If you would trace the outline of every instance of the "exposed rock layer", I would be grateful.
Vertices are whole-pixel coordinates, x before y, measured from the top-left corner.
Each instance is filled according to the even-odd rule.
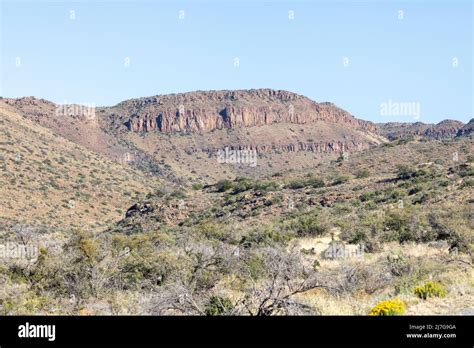
[[[418,136],[439,139],[445,139],[457,136],[458,132],[464,125],[462,122],[454,120],[445,120],[435,124],[426,124],[421,122],[411,123],[403,123],[393,122],[377,125],[377,132],[381,135],[385,136],[390,139],[395,139],[410,136]]]
[[[467,136],[473,133],[474,131],[474,119],[471,119],[469,122],[458,130],[457,136]]]
[[[136,99],[124,102],[116,106],[129,112],[129,118],[126,124],[129,130],[136,132],[192,132],[205,133],[215,129],[248,127],[281,123],[307,124],[322,121],[341,124],[350,127],[367,131],[375,132],[375,125],[371,122],[360,120],[331,103],[317,103],[303,96],[286,91],[279,91],[268,89],[253,90],[194,92]]]

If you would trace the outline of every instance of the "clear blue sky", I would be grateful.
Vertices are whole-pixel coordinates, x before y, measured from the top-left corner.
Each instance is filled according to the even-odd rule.
[[[331,101],[361,118],[379,122],[394,120],[414,122],[413,116],[381,116],[380,111],[382,102],[418,102],[421,110],[420,122],[437,122],[448,117],[466,122],[473,116],[473,8],[471,0],[405,1],[236,1],[199,0],[191,1],[25,1],[1,0],[1,95],[5,97],[35,96],[58,102],[94,103],[98,105],[112,105],[126,99],[137,97],[197,90],[263,88],[285,89],[305,95],[317,101]],[[294,11],[294,20],[289,19],[289,10]],[[403,19],[399,19],[399,10],[403,10]],[[128,56],[131,66],[124,66]],[[75,11],[75,19],[71,19],[71,10]],[[344,57],[348,58],[348,66],[344,66]],[[239,59],[239,66],[234,66],[235,58]],[[453,67],[454,59],[458,60],[458,67]],[[184,20],[178,17],[184,9]]]

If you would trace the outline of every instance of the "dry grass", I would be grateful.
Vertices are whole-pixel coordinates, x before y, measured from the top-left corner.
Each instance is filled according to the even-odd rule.
[[[7,110],[0,110],[0,142],[2,174],[0,178],[0,218],[12,224],[17,223],[58,228],[80,227],[106,224],[117,220],[123,216],[125,210],[143,195],[159,186],[159,181],[127,166],[122,166],[65,139],[19,115]]]

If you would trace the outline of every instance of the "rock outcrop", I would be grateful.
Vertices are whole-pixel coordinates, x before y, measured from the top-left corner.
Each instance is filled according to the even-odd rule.
[[[473,133],[474,131],[474,118],[473,118],[465,125],[458,130],[457,135],[458,136],[467,136]]]
[[[13,98],[6,98],[2,99],[5,103],[7,105],[19,111],[23,114],[28,116],[35,120],[38,120],[43,118],[47,118],[54,114],[57,107],[57,105],[49,101],[44,99],[40,99],[29,96],[31,97]]]
[[[386,137],[392,140],[409,136],[417,136],[436,139],[443,139],[452,138],[456,136],[460,128],[462,128],[464,124],[462,122],[454,120],[445,120],[435,124],[426,124],[421,122],[411,123],[403,123],[393,122],[377,125],[377,133]]]
[[[375,125],[371,122],[360,120],[331,103],[317,103],[303,96],[286,91],[266,89],[253,90],[194,92],[135,99],[121,103],[116,107],[129,112],[129,117],[126,123],[128,129],[134,132],[190,132],[205,133],[215,129],[248,127],[281,123],[307,124],[322,121],[346,125],[354,128],[375,132]]]

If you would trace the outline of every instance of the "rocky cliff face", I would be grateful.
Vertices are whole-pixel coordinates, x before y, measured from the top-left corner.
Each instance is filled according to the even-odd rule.
[[[126,123],[129,130],[136,132],[192,132],[205,133],[215,129],[248,127],[281,123],[307,124],[319,121],[324,121],[373,132],[375,131],[375,125],[370,122],[357,119],[349,113],[337,107],[331,103],[317,103],[303,96],[286,91],[279,91],[268,89],[253,90],[195,92],[136,99],[120,103],[117,107],[129,113]]]
[[[410,136],[418,136],[436,139],[443,139],[452,138],[456,136],[460,128],[464,125],[462,122],[454,120],[445,120],[435,124],[427,124],[419,122],[413,123],[400,123],[394,122],[377,125],[377,133],[391,139],[395,139]]]
[[[443,139],[455,137],[459,129],[463,127],[464,124],[462,122],[454,120],[444,120],[430,128],[425,132],[425,136],[437,139]]]
[[[459,129],[457,133],[457,136],[467,136],[473,133],[474,131],[474,119],[471,119],[468,123]]]

